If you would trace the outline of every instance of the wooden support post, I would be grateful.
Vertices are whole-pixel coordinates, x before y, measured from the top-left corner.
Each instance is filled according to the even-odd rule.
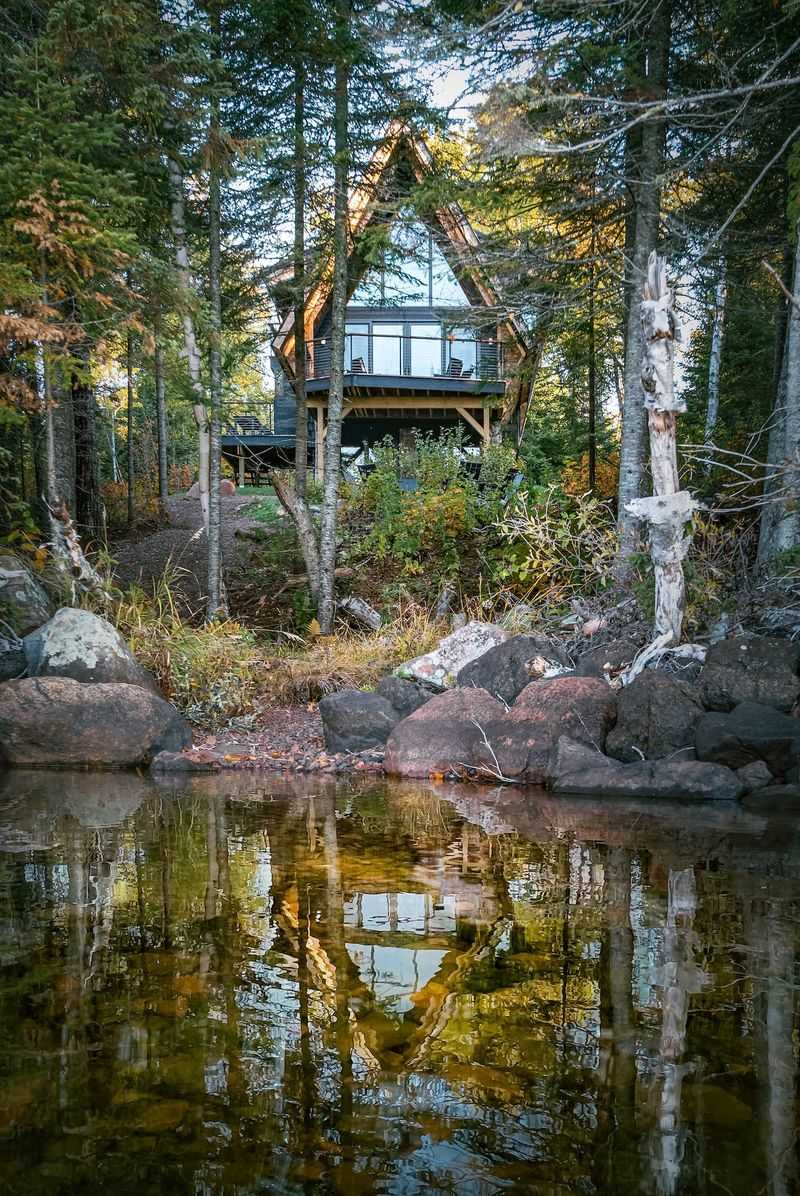
[[[318,405],[315,410],[316,427],[315,446],[315,474],[317,482],[321,482],[324,474],[324,411],[322,406]]]
[[[459,406],[456,410],[461,417],[476,431],[483,441],[485,435],[484,428],[466,408]]]
[[[238,483],[239,487],[244,487],[245,483],[245,458],[242,444],[237,446],[238,468]]]
[[[491,443],[491,410],[487,405],[483,410],[483,436],[484,448],[487,448]]]

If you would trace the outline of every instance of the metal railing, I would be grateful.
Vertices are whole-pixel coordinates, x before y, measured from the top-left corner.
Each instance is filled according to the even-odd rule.
[[[504,381],[502,345],[498,341],[453,335],[425,336],[402,333],[385,333],[367,330],[345,333],[345,372],[350,374],[427,379],[445,379],[477,382]],[[307,364],[306,375],[309,380],[329,378],[331,362],[331,337],[313,339],[307,346]]]

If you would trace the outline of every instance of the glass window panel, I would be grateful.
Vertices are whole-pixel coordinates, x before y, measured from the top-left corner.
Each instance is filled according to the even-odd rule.
[[[402,373],[402,359],[403,325],[388,323],[373,323],[372,334],[373,373],[384,375],[398,375]]]
[[[354,362],[360,362],[364,373],[369,371],[369,325],[360,323],[347,323],[345,327],[345,371],[352,371]]]
[[[440,327],[436,324],[410,324],[410,341],[411,375],[421,377],[429,377],[442,372],[442,343]]]
[[[475,376],[477,361],[477,349],[474,330],[466,328],[453,328],[447,338],[447,367],[450,372],[450,364],[453,359],[461,362],[462,373],[472,370],[472,376]]]

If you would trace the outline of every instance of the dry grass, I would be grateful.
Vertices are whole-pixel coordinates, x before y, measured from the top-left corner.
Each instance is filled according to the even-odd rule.
[[[400,607],[392,623],[372,633],[359,633],[342,625],[333,636],[316,638],[308,643],[304,650],[289,649],[274,660],[272,673],[274,700],[278,703],[306,702],[343,688],[371,689],[385,675],[405,661],[432,649],[449,628],[435,620],[429,610],[420,604],[410,602]]]

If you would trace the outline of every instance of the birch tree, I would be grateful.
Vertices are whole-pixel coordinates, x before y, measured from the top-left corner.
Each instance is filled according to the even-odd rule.
[[[331,320],[331,360],[324,462],[324,493],[321,516],[320,547],[320,576],[318,620],[323,634],[332,634],[335,602],[335,572],[338,501],[341,458],[341,427],[342,423],[348,242],[347,234],[349,141],[348,126],[350,15],[349,0],[337,0],[336,15],[334,82],[334,202],[333,269]]]
[[[177,157],[171,154],[168,157],[168,170],[171,194],[170,219],[177,273],[182,293],[180,301],[185,353],[191,386],[194,398],[193,412],[198,434],[198,480],[203,521],[207,530],[209,523],[209,487],[210,435],[205,392],[201,375],[201,360],[191,306],[193,291],[186,239],[185,205],[183,172]]]
[[[719,414],[720,376],[725,311],[727,291],[726,266],[724,257],[721,261],[720,272],[715,291],[708,373],[708,392],[704,440],[707,447],[712,444]],[[706,470],[711,467],[707,465]]]

